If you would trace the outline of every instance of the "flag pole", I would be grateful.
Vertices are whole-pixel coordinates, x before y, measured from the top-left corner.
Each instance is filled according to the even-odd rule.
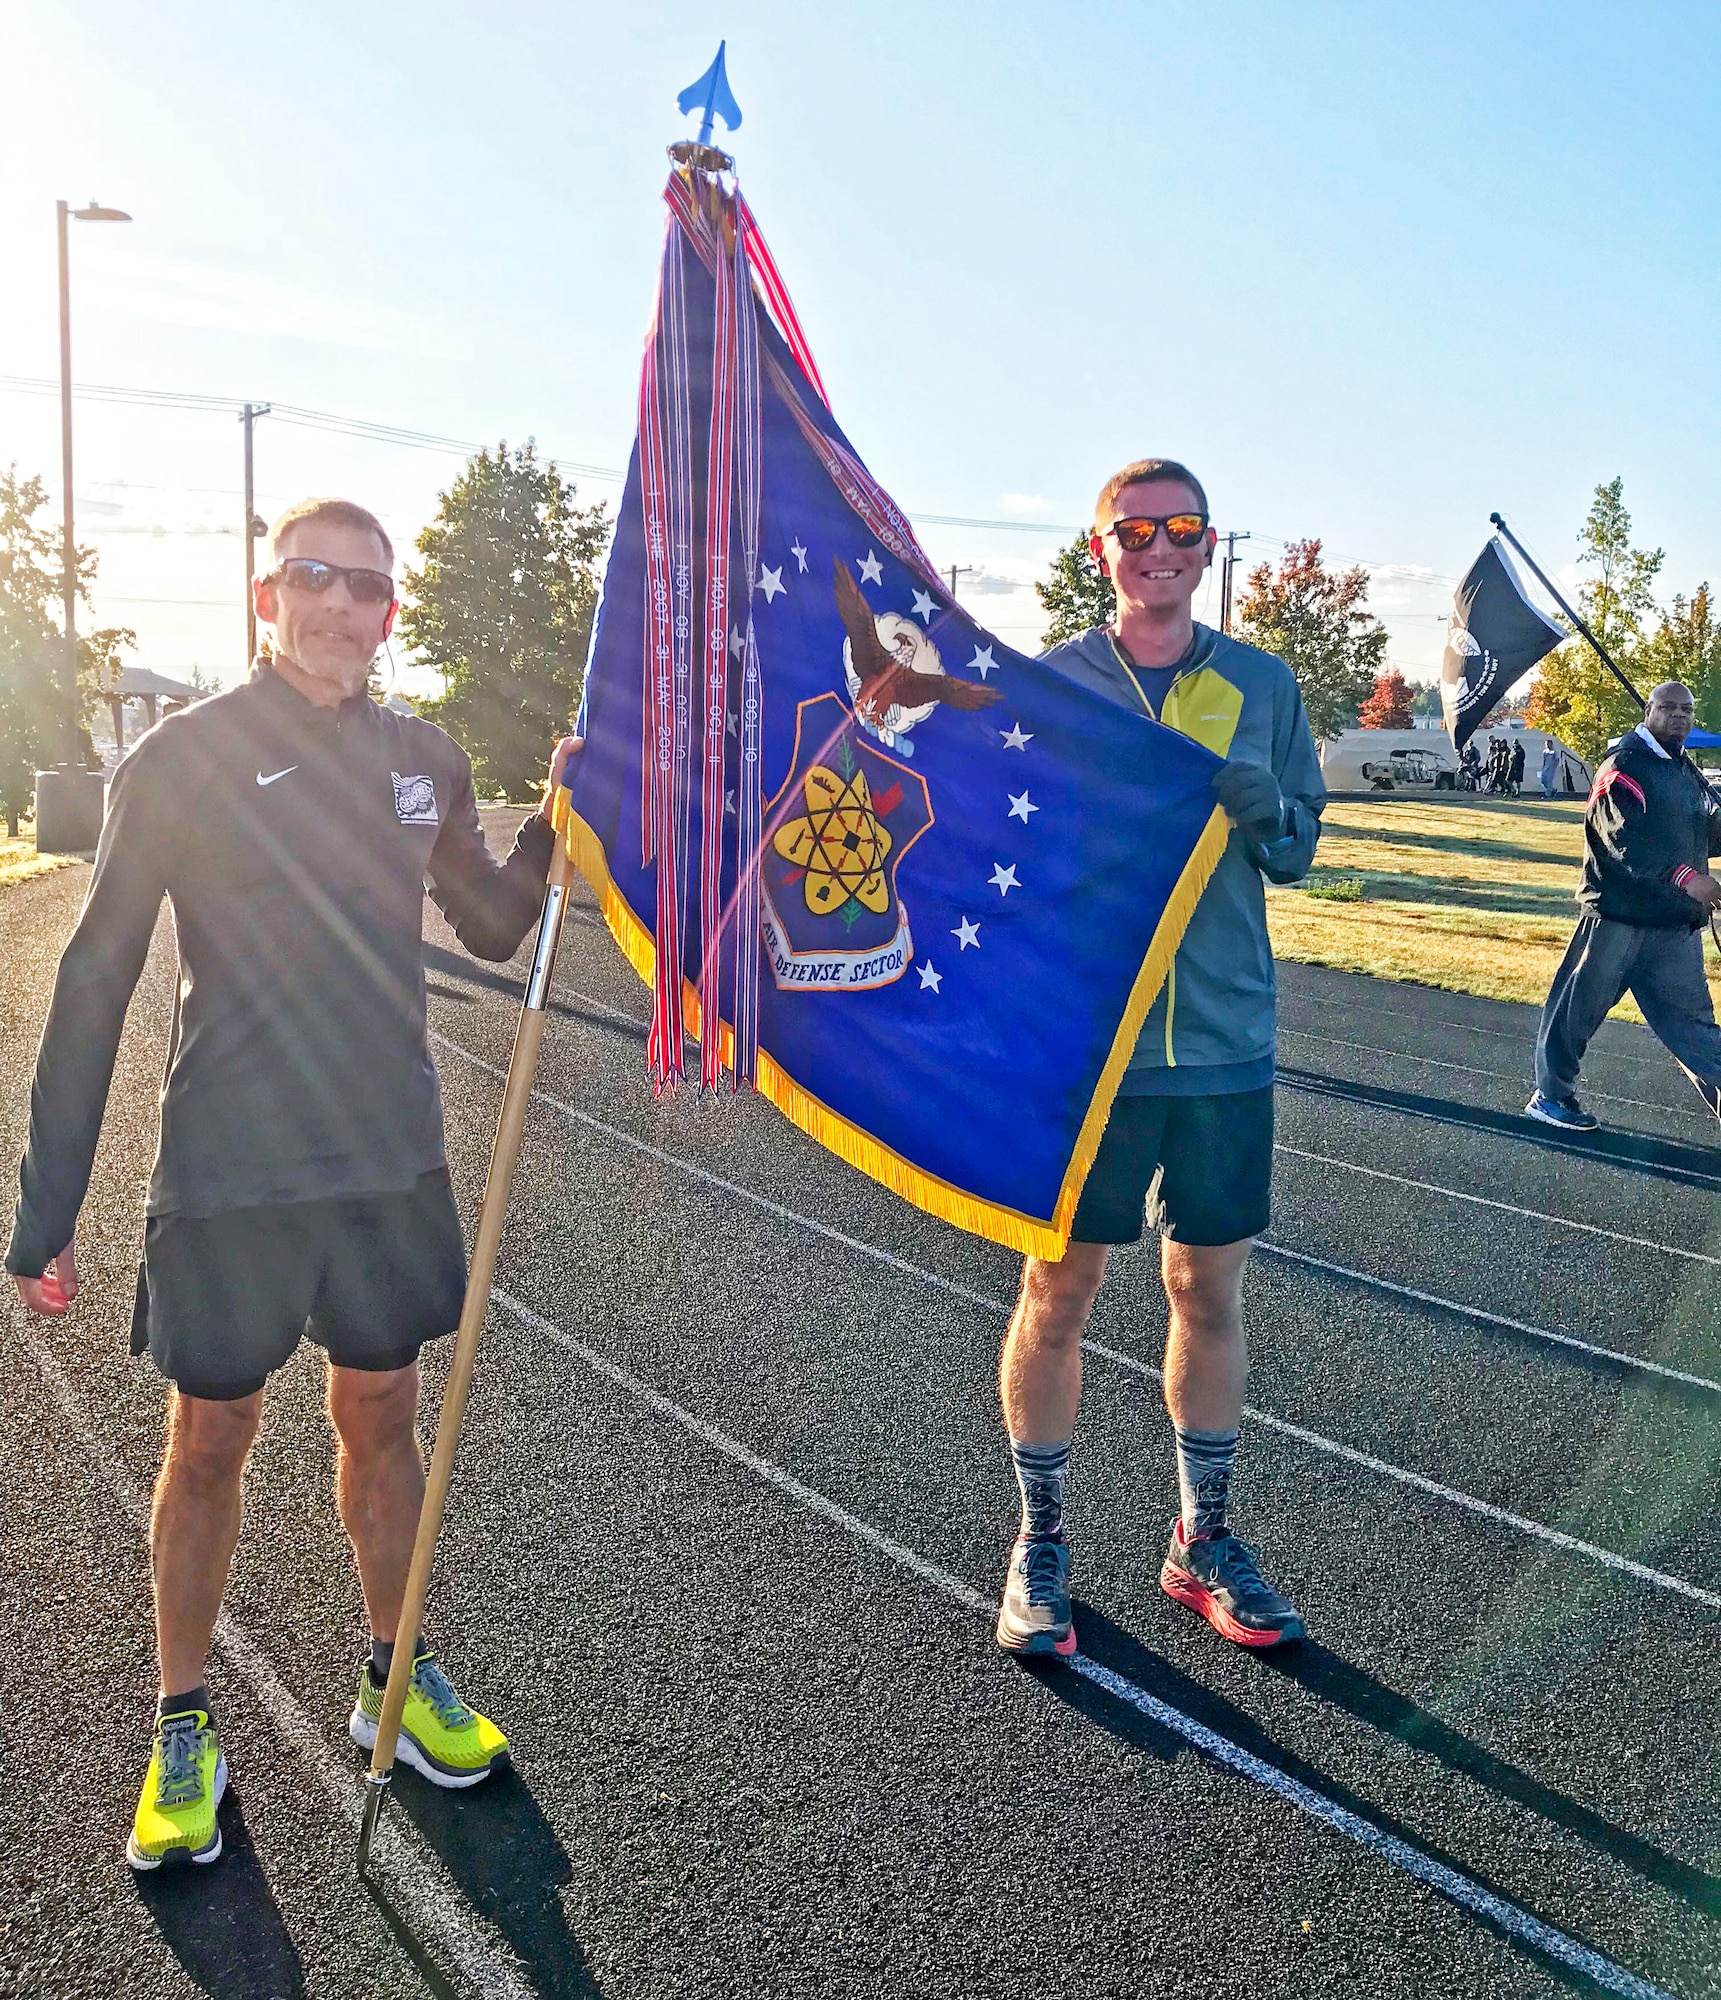
[[[564,837],[558,832],[550,866],[544,909],[513,1048],[481,1206],[463,1307],[439,1420],[369,1775],[359,1837],[358,1868],[361,1878],[368,1873],[371,1847],[390,1782],[436,1544],[451,1481],[455,1453],[475,1366],[546,1020],[546,1005],[574,870]]]
[[[1519,553],[1583,638],[1643,711],[1648,710],[1645,699],[1613,660],[1582,618],[1573,609],[1511,530],[1497,511],[1489,516],[1492,524]],[[1714,804],[1721,805],[1721,796],[1693,760],[1690,765],[1703,789]],[[1716,932],[1717,947],[1721,950],[1721,932]]]
[[[1631,696],[1641,711],[1647,707],[1644,698],[1607,652],[1586,623],[1569,604],[1508,526],[1500,513],[1494,512],[1489,517],[1492,524],[1522,557],[1578,632],[1588,643],[1602,662]]]

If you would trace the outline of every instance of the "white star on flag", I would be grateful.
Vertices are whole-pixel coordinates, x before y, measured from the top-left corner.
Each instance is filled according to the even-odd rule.
[[[1027,743],[1033,740],[1032,733],[1023,733],[1018,722],[1007,732],[999,732],[1006,748],[1024,751]]]
[[[1008,817],[1019,818],[1025,826],[1028,822],[1029,815],[1042,809],[1031,803],[1028,792],[1024,791],[1021,795],[1008,795],[1010,802]]]
[[[867,557],[859,563],[860,576],[862,581],[878,584],[882,582],[882,567],[875,551],[869,550]]]
[[[978,670],[983,683],[987,678],[989,672],[996,669],[997,665],[990,646],[983,648],[977,648],[973,658],[969,664],[970,670]]]
[[[782,581],[782,570],[780,566],[776,570],[762,565],[759,587],[765,596],[768,604],[773,602],[776,594],[786,594],[786,587]]]
[[[807,549],[797,542],[791,546],[791,553],[797,561],[799,573],[807,573]]]
[[[978,948],[978,925],[965,916],[951,934],[959,940],[960,949],[965,950],[971,946]]]
[[[934,602],[928,593],[917,589],[913,594],[913,615],[921,616],[928,626],[936,608]]]
[[[742,635],[738,629],[732,627],[729,642],[729,649],[732,656],[738,659],[742,657],[744,650],[744,641]]]
[[[929,962],[920,968],[920,982],[922,990],[929,988],[936,993],[940,991],[942,977]]]
[[[1002,899],[1007,897],[1008,891],[1012,888],[1022,886],[1017,878],[1014,864],[1007,868],[1000,864],[995,863],[992,875],[989,879],[989,885],[998,887]]]

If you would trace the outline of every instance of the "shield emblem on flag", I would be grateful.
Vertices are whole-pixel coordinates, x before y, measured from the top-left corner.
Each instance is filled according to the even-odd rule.
[[[934,822],[926,781],[868,741],[838,696],[827,694],[799,703],[794,753],[788,778],[767,809],[767,835],[761,855],[762,929],[775,984],[782,990],[866,992],[902,978],[914,953],[908,915],[897,888],[898,867],[915,841]]]

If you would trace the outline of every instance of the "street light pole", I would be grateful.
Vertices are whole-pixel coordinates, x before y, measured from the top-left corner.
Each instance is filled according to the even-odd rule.
[[[63,505],[62,512],[63,685],[56,707],[61,746],[60,763],[67,777],[59,812],[50,811],[45,843],[40,782],[38,786],[37,834],[39,850],[65,852],[65,842],[75,842],[78,849],[95,844],[82,836],[90,831],[87,811],[71,803],[79,764],[78,648],[76,627],[77,571],[73,477],[73,437],[69,271],[69,220],[126,222],[132,218],[127,213],[92,203],[74,212],[64,200],[56,202],[60,360]],[[99,832],[100,808],[98,801],[94,818]]]
[[[256,419],[269,413],[270,405],[257,406],[246,402],[240,418],[244,433],[244,513],[245,607],[247,644],[245,666],[248,673],[255,658],[257,645],[256,614],[253,590],[255,542],[265,525],[256,518],[254,496],[254,429]]]
[[[60,763],[69,768],[78,762],[78,733],[76,605],[77,588],[73,480],[73,436],[69,278],[69,209],[66,201],[56,202],[58,276],[63,507],[62,533],[63,650],[62,663],[64,685],[58,706],[61,741]]]

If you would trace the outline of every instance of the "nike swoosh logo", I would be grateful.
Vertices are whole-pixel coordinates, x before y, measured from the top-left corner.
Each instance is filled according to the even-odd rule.
[[[299,768],[298,766],[290,766],[267,776],[260,772],[256,774],[256,781],[259,787],[265,787],[274,783]]]

